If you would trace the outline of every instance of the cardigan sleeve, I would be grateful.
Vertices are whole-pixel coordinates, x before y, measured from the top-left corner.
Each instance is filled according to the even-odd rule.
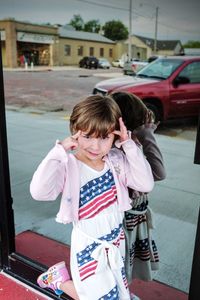
[[[143,152],[151,167],[154,179],[156,181],[162,180],[166,178],[166,172],[165,168],[162,154],[159,148],[155,138],[154,132],[157,127],[155,124],[149,124],[146,126],[144,125],[138,128],[134,131],[134,133],[138,139],[142,146],[143,150]]]
[[[55,200],[58,196],[63,190],[63,189],[67,174],[66,173],[66,163],[68,159],[66,152],[62,146],[57,141],[54,147],[41,162],[33,175],[30,185],[30,192],[32,197],[36,200]]]
[[[152,190],[154,185],[154,181],[150,165],[144,156],[141,149],[136,144],[132,139],[128,139],[128,140],[121,143],[118,141],[115,142],[115,146],[118,148],[122,147],[123,151],[119,150],[115,148],[118,153],[118,162],[116,161],[116,167],[120,169],[120,174],[123,167],[123,184],[132,189],[142,192],[147,193]]]
[[[133,140],[129,139],[121,144],[125,154],[124,157],[124,164],[126,180],[127,186],[135,190],[143,192],[149,192],[153,189],[154,183],[154,181],[150,165],[144,156],[141,150],[136,144]]]

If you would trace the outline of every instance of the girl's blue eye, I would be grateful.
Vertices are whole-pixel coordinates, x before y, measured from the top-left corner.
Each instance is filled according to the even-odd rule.
[[[88,135],[83,135],[84,138],[89,139],[91,137]]]

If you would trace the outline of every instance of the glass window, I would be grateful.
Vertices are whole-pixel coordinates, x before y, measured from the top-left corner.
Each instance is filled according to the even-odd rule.
[[[200,62],[193,62],[188,65],[180,72],[179,76],[187,77],[190,81],[190,83],[200,83]]]
[[[111,47],[109,50],[109,57],[113,57],[113,49]]]
[[[169,77],[178,67],[180,65],[184,62],[183,61],[182,59],[157,59],[152,62],[153,63],[147,64],[147,66],[143,68],[141,69],[143,70],[138,71],[137,75],[139,76],[154,77],[162,79],[165,79]]]
[[[78,46],[78,50],[77,48],[78,51],[77,52],[78,56],[83,56],[83,46]]]
[[[100,57],[103,57],[104,55],[104,48],[100,48]]]
[[[64,55],[66,56],[70,56],[71,54],[71,46],[69,45],[65,45],[64,48]]]
[[[94,47],[90,47],[89,50],[89,54],[90,56],[94,56]]]

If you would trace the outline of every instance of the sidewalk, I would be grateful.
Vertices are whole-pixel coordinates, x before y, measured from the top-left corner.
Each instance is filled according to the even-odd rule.
[[[52,299],[38,292],[14,278],[3,272],[0,272],[0,299],[3,300],[43,300]]]
[[[70,248],[63,244],[39,235],[30,231],[19,234],[16,238],[16,248],[17,252],[29,257],[34,260],[38,261],[43,264],[49,266],[60,261],[64,260],[69,268]],[[156,281],[148,282],[144,282],[140,280],[135,280],[131,286],[131,291],[138,295],[143,300],[187,300],[188,296],[187,294],[170,287],[164,284],[160,283]],[[40,300],[51,299],[17,280],[4,273],[0,272],[0,299],[5,300]],[[49,250],[48,256],[45,255],[47,247]]]
[[[199,207],[200,191],[199,180],[200,176],[200,166],[193,164],[195,142],[161,135],[157,135],[157,139],[164,157],[165,162],[167,169],[167,178],[164,182],[157,183],[150,196],[151,207],[155,213],[156,229],[154,234],[158,245],[160,256],[160,269],[155,275],[156,282],[150,283],[137,282],[135,285],[135,293],[144,297],[142,300],[149,300],[150,292],[155,291],[151,300],[164,299],[163,294],[167,295],[168,291],[173,291],[174,295],[176,291],[185,296],[189,291],[191,268]],[[44,114],[15,112],[7,110],[6,117],[7,123],[10,169],[12,193],[14,203],[16,235],[29,230],[66,244],[70,244],[70,240],[71,226],[56,223],[54,219],[59,207],[59,201],[48,203],[43,203],[31,200],[29,189],[29,185],[32,175],[38,164],[50,149],[53,145],[56,139],[61,139],[68,135],[68,122],[63,114],[48,113]],[[177,300],[180,298],[171,298],[171,296],[165,300]]]

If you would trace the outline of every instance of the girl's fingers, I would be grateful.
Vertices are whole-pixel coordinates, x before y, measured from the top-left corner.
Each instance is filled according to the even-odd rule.
[[[157,121],[155,124],[157,125],[155,126],[159,126],[160,122],[161,121]]]
[[[115,130],[114,132],[113,130],[113,134],[120,136],[121,136],[121,131],[119,131]]]

